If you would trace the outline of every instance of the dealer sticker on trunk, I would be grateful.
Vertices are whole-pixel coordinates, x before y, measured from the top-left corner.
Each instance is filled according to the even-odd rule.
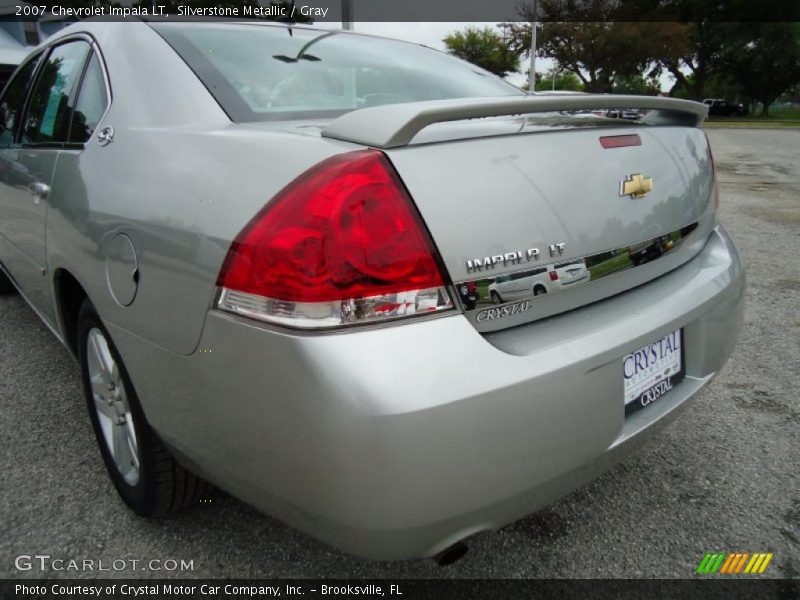
[[[623,358],[623,369],[626,416],[658,400],[670,391],[685,376],[682,341],[682,331],[679,329],[639,349]]]

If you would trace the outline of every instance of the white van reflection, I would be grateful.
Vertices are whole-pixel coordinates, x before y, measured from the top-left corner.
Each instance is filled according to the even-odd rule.
[[[576,284],[590,282],[590,273],[582,259],[575,261],[570,261],[526,271],[522,273],[503,275],[498,277],[488,288],[489,293],[492,303],[497,304],[523,299],[532,295],[536,296],[561,291],[565,288]]]

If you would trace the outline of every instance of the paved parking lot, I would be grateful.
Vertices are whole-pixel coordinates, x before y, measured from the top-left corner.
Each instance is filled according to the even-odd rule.
[[[768,575],[800,577],[800,406],[798,390],[800,365],[800,236],[800,131],[718,130],[708,132],[716,155],[722,190],[721,220],[733,235],[748,264],[748,297],[746,322],[738,348],[724,370],[672,427],[659,434],[647,447],[592,484],[543,511],[496,532],[479,534],[470,541],[470,551],[462,561],[441,570],[430,560],[378,564],[348,556],[291,529],[232,498],[223,496],[168,520],[146,521],[127,511],[108,482],[84,410],[76,365],[19,297],[0,298],[0,560],[0,577],[33,576],[38,572],[18,573],[13,558],[20,554],[48,554],[59,558],[192,560],[195,569],[190,573],[122,572],[122,576],[321,577],[688,577],[706,551],[768,551],[776,553]]]

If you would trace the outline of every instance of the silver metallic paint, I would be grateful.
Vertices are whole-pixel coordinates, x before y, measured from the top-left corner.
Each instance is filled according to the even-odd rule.
[[[323,129],[322,136],[384,149],[403,147],[409,145],[416,135],[428,126],[438,123],[488,117],[581,110],[634,108],[654,111],[644,121],[687,126],[695,126],[704,120],[708,112],[708,107],[698,102],[657,97],[625,95],[588,95],[561,96],[544,94],[519,97],[451,99],[422,102],[394,104],[367,108],[345,114]]]
[[[658,255],[651,257],[647,256],[645,261],[638,261],[605,271],[601,275],[582,278],[573,285],[562,286],[548,285],[547,293],[558,293],[579,290],[582,285],[591,284],[611,275],[616,275],[634,268],[639,268],[656,260],[660,260],[677,250],[696,229],[697,224],[693,223],[678,230],[634,244],[629,244],[585,257],[576,258],[569,260],[591,273],[593,262],[607,254],[613,254],[612,260],[620,256],[631,256],[635,253],[653,248],[657,249]],[[456,287],[473,282],[477,288],[478,298],[473,308],[463,308],[467,314],[477,311],[483,311],[496,305],[490,294],[491,288],[510,276],[523,283],[524,289],[512,298],[501,298],[507,302],[515,303],[535,298],[539,300],[544,299],[546,295],[539,295],[535,293],[534,277],[547,273],[547,269],[566,262],[560,259],[556,261],[546,261],[531,267],[531,263],[520,263],[524,268],[502,275],[487,273],[482,277],[455,283]],[[481,322],[480,315],[475,315],[476,322]],[[564,300],[560,295],[558,300]]]
[[[62,151],[54,180],[48,220],[48,261],[51,274],[63,269],[77,275],[105,321],[115,323],[175,352],[189,354],[196,349],[207,311],[214,297],[217,276],[232,240],[261,207],[300,172],[322,160],[355,146],[276,131],[267,136],[262,127],[232,124],[184,62],[144,23],[84,23],[65,29],[84,28],[95,36],[108,66],[114,99],[98,130],[111,124],[115,130],[114,142],[102,148],[94,137],[82,151]],[[128,308],[120,307],[108,293],[104,265],[107,246],[119,232],[131,237],[139,259],[140,282],[135,302]],[[52,297],[44,304],[52,308]]]
[[[527,135],[479,138],[448,143],[445,153],[440,142],[405,147],[386,151],[416,203],[436,243],[452,281],[462,282],[475,278],[467,268],[467,261],[482,256],[500,255],[524,248],[545,248],[555,240],[567,242],[559,263],[656,237],[697,221],[697,232],[668,257],[571,292],[568,298],[545,295],[530,310],[505,319],[473,324],[481,331],[490,331],[537,320],[611,296],[659,276],[696,256],[715,226],[714,183],[705,137],[699,129],[671,127],[630,129],[623,123],[619,134],[636,132],[641,136],[642,146],[603,150],[598,138],[607,132],[596,129],[531,133]],[[654,190],[641,200],[618,196],[619,179],[634,170],[641,170],[656,179]],[[493,270],[498,276],[520,268],[510,264]]]
[[[698,256],[663,277],[611,299],[549,319],[483,336],[461,315],[339,335],[291,335],[266,328],[258,323],[216,311],[210,313],[199,347],[211,351],[180,357],[112,325],[111,332],[151,419],[166,442],[202,475],[244,500],[318,538],[359,555],[384,559],[429,556],[473,532],[496,528],[532,512],[587,480],[624,455],[635,435],[652,431],[659,420],[692,396],[719,370],[734,346],[743,315],[744,270],[732,242],[721,227],[714,231]],[[622,356],[681,326],[685,333],[687,377],[667,397],[625,420]]]
[[[355,553],[380,559],[430,555],[471,533],[500,526],[533,511],[595,475],[667,419],[717,372],[731,351],[742,319],[744,272],[734,245],[714,218],[713,183],[702,133],[681,127],[637,128],[644,146],[600,154],[596,131],[548,131],[451,142],[412,145],[387,152],[416,202],[454,280],[465,279],[464,261],[472,256],[567,239],[564,261],[699,221],[697,232],[667,257],[560,297],[537,299],[536,308],[509,328],[481,333],[463,313],[329,335],[295,334],[211,309],[217,275],[231,241],[260,208],[299,173],[325,158],[360,146],[319,136],[323,122],[233,125],[190,70],[145,23],[80,22],[57,34],[53,40],[80,30],[96,39],[110,74],[113,101],[97,129],[114,126],[114,141],[103,148],[95,137],[83,149],[51,150],[52,192],[36,206],[28,195],[17,205],[37,224],[28,239],[36,247],[29,268],[45,267],[46,278],[13,261],[8,239],[0,234],[0,258],[38,314],[62,340],[68,331],[56,307],[54,280],[62,271],[71,273],[86,290],[125,361],[149,422],[187,465],[230,492],[317,537]],[[685,332],[687,378],[662,400],[624,420],[621,356],[680,326]],[[109,291],[105,265],[109,247],[120,233],[129,237],[136,251],[140,280],[131,306],[120,306]],[[619,177],[638,168],[657,178],[657,189],[633,208],[615,194]],[[508,247],[497,247],[498,227]],[[456,126],[467,133],[474,124]]]

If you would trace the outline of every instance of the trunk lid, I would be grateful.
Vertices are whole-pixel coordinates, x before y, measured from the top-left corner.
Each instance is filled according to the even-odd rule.
[[[434,239],[467,316],[480,331],[491,331],[517,325],[587,304],[631,288],[675,268],[699,252],[714,224],[714,179],[706,140],[700,129],[684,126],[648,126],[616,122],[610,130],[606,119],[596,119],[605,126],[587,127],[584,119],[575,116],[576,126],[544,126],[534,118],[507,119],[494,127],[507,128],[515,121],[518,134],[488,136],[486,120],[432,125],[410,144],[385,150],[406,185]],[[641,145],[605,148],[599,138],[620,135],[637,135]],[[468,138],[464,132],[474,126],[477,137]],[[467,282],[477,293],[462,294]],[[457,140],[448,138],[457,129]],[[625,193],[647,191],[644,195]]]

